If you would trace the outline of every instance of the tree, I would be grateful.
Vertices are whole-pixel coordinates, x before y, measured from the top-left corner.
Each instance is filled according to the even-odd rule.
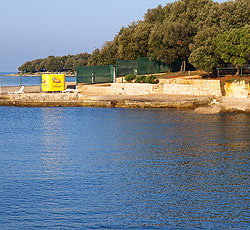
[[[160,5],[159,4],[157,8],[149,9],[148,8],[147,12],[144,17],[144,21],[147,23],[162,23],[164,21],[165,17],[165,13],[164,8]]]
[[[170,13],[168,17],[168,21],[183,23],[185,23],[190,26],[195,30],[197,30],[197,27],[200,22],[205,19],[206,16],[209,11],[210,7],[214,4],[212,0],[179,0],[174,2],[171,8]]]
[[[196,67],[202,70],[211,71],[222,62],[221,57],[215,50],[217,45],[212,42],[216,36],[232,29],[238,29],[243,27],[250,22],[250,0],[232,0],[221,3],[211,0],[176,0],[175,2],[166,4],[163,8],[161,5],[153,9],[149,9],[145,15],[143,21],[133,22],[127,27],[122,28],[112,41],[105,42],[102,48],[94,50],[91,56],[86,53],[57,57],[55,61],[53,56],[40,60],[26,63],[19,67],[20,71],[32,72],[38,70],[45,70],[47,66],[51,70],[58,70],[58,67],[69,69],[74,68],[81,63],[81,65],[89,64],[90,65],[104,65],[115,64],[117,58],[128,60],[133,60],[140,56],[144,56],[158,59],[166,63],[171,64],[176,61],[182,61],[182,70],[184,70],[187,60]]]
[[[58,72],[62,70],[64,65],[63,64],[59,57],[50,56],[49,58],[48,56],[48,59],[45,65],[46,70],[49,72]]]
[[[27,61],[29,62],[26,62],[18,68],[19,71],[24,72],[28,72],[29,66],[33,65],[32,64],[31,61]]]
[[[104,46],[102,47],[99,55],[100,55],[98,64],[101,65],[111,65],[116,64],[116,60],[118,59],[118,50],[117,39],[112,40],[114,41],[109,41],[105,42]]]
[[[84,65],[87,65],[88,61],[88,60],[91,55],[85,52],[86,53],[82,53],[75,55],[71,55],[72,58],[76,60],[80,60],[80,59],[86,62],[85,63]]]
[[[208,72],[212,72],[214,71],[216,66],[218,66],[220,60],[219,56],[215,53],[215,48],[216,48],[213,43],[214,37],[216,37],[218,33],[219,35],[219,30],[216,26],[212,28],[203,28],[205,29],[199,31],[195,37],[193,42],[189,47],[191,51],[188,61],[195,67],[200,70],[203,70]]]
[[[249,24],[250,18],[250,0],[238,0],[234,1],[227,1],[222,3],[218,5],[218,11],[220,14],[220,27],[223,31],[227,31],[233,28],[238,28],[242,27],[247,24]]]
[[[98,65],[98,64],[100,61],[100,49],[95,49],[92,54],[88,60],[88,65],[91,66]]]
[[[186,66],[186,62],[190,54],[189,47],[193,37],[193,30],[190,26],[183,23],[165,21],[162,25],[156,25],[151,33],[149,41],[149,50],[148,57],[156,58],[161,61],[170,64],[178,60],[182,61],[181,71],[185,71]]]
[[[233,64],[237,67],[237,71],[236,75],[239,75],[239,70],[240,66],[243,66],[243,64],[248,63],[250,59],[250,25],[247,25],[243,27],[238,29],[232,29],[229,31],[222,34],[219,34],[214,40],[214,44],[217,48],[215,49],[215,53],[217,53],[224,62]]]
[[[72,59],[69,55],[65,63],[64,68],[66,70],[73,70],[73,64],[74,62],[73,57]]]
[[[77,67],[82,66],[86,66],[86,61],[82,59],[77,59],[79,60],[74,60],[73,66],[72,70],[73,68],[73,71],[76,71]]]
[[[146,57],[148,52],[148,43],[150,32],[151,32],[152,24],[151,24],[144,22],[136,22],[138,23],[133,23],[129,26],[127,28],[123,28],[121,29],[119,34],[118,35],[118,48],[119,58],[121,59],[130,60],[134,60],[139,57]]]

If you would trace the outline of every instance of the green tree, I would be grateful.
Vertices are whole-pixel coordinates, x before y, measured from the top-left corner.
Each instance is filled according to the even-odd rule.
[[[86,64],[85,60],[81,59],[77,59],[79,60],[74,60],[73,67],[73,71],[76,71],[77,69],[77,67],[82,66],[86,66]]]
[[[26,62],[18,68],[19,71],[24,72],[29,72],[30,71],[30,67],[32,64],[32,62],[30,61],[28,61]]]
[[[156,58],[166,63],[172,64],[173,62],[182,60],[182,69],[185,70],[185,64],[187,60],[197,68],[202,70],[211,71],[222,62],[226,59],[221,60],[221,55],[219,51],[215,52],[216,44],[212,42],[217,35],[235,29],[239,29],[250,23],[250,0],[232,0],[221,3],[211,0],[176,0],[175,2],[166,4],[163,8],[161,5],[153,9],[149,9],[144,16],[144,20],[136,23],[132,23],[128,27],[122,28],[112,41],[105,42],[102,48],[94,50],[92,55],[84,53],[59,57],[49,56],[48,58],[31,61],[25,63],[19,67],[20,71],[32,72],[47,69],[51,71],[58,71],[63,68],[71,69],[75,69],[77,65],[103,65],[114,64],[117,58],[130,60],[135,59],[139,56],[144,56]],[[242,61],[237,62],[242,63]]]
[[[46,62],[46,59],[44,59],[40,62],[39,66],[38,70],[39,69],[38,71],[42,71],[46,70],[45,66]]]
[[[100,56],[99,60],[98,65],[111,65],[116,64],[116,60],[118,59],[118,50],[117,39],[112,40],[114,41],[109,41],[105,42],[105,43],[100,52]]]
[[[227,1],[222,3],[218,5],[218,11],[220,14],[219,21],[220,19],[220,27],[223,31],[227,31],[233,28],[240,28],[247,24],[249,24],[250,20],[250,0],[236,0],[234,1]]]
[[[73,57],[72,59],[69,55],[64,65],[64,69],[67,70],[73,70],[73,64],[74,62]]]
[[[98,65],[100,61],[100,49],[95,49],[92,54],[88,60],[88,65],[91,66]]]
[[[178,60],[182,60],[182,64],[181,71],[185,71],[186,66],[186,62],[188,58],[190,53],[189,46],[192,40],[193,36],[193,31],[190,26],[183,23],[165,21],[162,25],[156,25],[151,33],[149,41],[149,47],[150,45],[148,56],[154,58],[156,58],[161,61],[170,64]]]
[[[147,23],[162,23],[164,21],[165,17],[165,9],[160,5],[159,4],[157,8],[149,9],[148,8],[147,12],[144,17],[144,21]]]
[[[189,62],[195,67],[200,70],[205,70],[203,71],[211,72],[215,71],[215,67],[218,66],[219,62],[220,62],[220,58],[215,52],[215,48],[216,48],[213,43],[214,37],[215,37],[219,34],[220,30],[216,27],[212,27],[214,28],[203,28],[205,29],[199,31],[195,37],[193,42],[189,47],[192,52],[191,53],[189,57]]]
[[[236,75],[239,75],[239,70],[240,66],[243,66],[243,64],[248,63],[250,59],[250,25],[247,25],[243,27],[238,29],[232,29],[229,31],[222,34],[219,34],[214,40],[214,45],[216,46],[215,53],[217,53],[224,62],[233,64],[237,67],[237,71]]]
[[[168,21],[183,23],[185,23],[193,28],[194,32],[196,32],[198,24],[204,19],[205,19],[206,15],[209,11],[211,6],[213,5],[213,1],[211,0],[178,0],[173,3],[168,17]]]
[[[139,57],[145,57],[147,56],[149,45],[148,47],[149,36],[151,32],[152,24],[147,23],[143,22],[139,22],[137,23],[133,23],[129,26],[126,28],[122,28],[118,36],[118,48],[119,58],[122,59],[129,60],[133,60]]]
[[[48,72],[60,72],[63,68],[63,64],[59,57],[49,56],[47,61],[45,65],[45,67]]]

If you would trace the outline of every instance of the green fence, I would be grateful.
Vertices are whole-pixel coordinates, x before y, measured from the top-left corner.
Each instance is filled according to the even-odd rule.
[[[104,83],[113,82],[114,78],[114,74],[115,70],[114,71],[114,66],[110,65],[108,66],[93,66],[77,67],[77,75],[76,80],[77,84],[80,83],[90,83],[88,84],[95,83]]]
[[[77,75],[76,79],[77,83],[90,83],[88,84],[97,83],[108,83],[114,81],[114,75],[116,71],[116,76],[125,76],[129,74],[142,75],[147,74],[164,73],[170,71],[168,70],[174,71],[178,71],[180,64],[180,62],[177,62],[171,65],[166,64],[157,60],[152,60],[146,57],[140,57],[135,60],[117,60],[115,67],[111,65],[107,66],[86,66],[77,68]]]
[[[164,63],[157,60],[152,60],[146,57],[139,57],[138,59],[134,60],[118,60],[116,64],[117,64],[117,76],[125,76],[129,74],[135,74],[140,75],[147,74],[162,73],[167,72],[172,69],[171,68],[170,66]]]
[[[135,60],[117,60],[116,64],[117,66],[117,76],[125,76],[129,74],[136,74],[137,66],[137,61]]]
[[[142,57],[137,59],[138,72],[137,73],[138,75],[147,74],[152,74],[157,73],[168,72],[170,69],[169,65],[166,64],[162,62],[155,60],[151,60],[148,58]]]

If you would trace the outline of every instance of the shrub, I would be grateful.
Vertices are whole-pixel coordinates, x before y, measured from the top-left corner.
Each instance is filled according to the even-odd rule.
[[[148,83],[152,84],[156,83],[156,77],[151,75],[151,76],[146,77],[145,82],[146,83]]]
[[[125,77],[126,82],[133,82],[131,81],[135,80],[135,83],[149,83],[151,84],[158,83],[158,81],[156,77],[151,75],[152,76],[139,75],[137,76],[135,75],[130,74]]]
[[[126,82],[132,82],[136,77],[136,75],[135,75],[130,74],[126,76],[125,79]]]
[[[141,75],[140,76],[136,76],[135,81],[137,83],[145,83],[146,77],[147,76]]]

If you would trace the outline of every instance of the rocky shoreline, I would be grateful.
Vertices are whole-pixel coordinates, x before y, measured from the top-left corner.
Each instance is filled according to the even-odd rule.
[[[93,107],[116,108],[158,108],[187,109],[199,113],[206,114],[229,113],[250,113],[250,99],[232,98],[223,97],[219,98],[199,96],[194,96],[154,95],[132,96],[99,96],[74,93],[24,93],[22,94],[4,94],[0,95],[0,106],[36,107]]]
[[[131,85],[127,83],[126,85],[118,84],[123,89],[120,93],[119,88],[116,94],[104,91],[111,88],[105,85],[94,86],[88,86],[85,90],[84,86],[77,91],[69,93],[51,93],[41,92],[41,89],[39,85],[35,86],[25,86],[24,93],[19,94],[15,93],[19,88],[18,86],[6,87],[0,87],[0,106],[40,107],[95,107],[118,108],[163,108],[186,109],[205,114],[230,113],[250,113],[250,98],[240,98],[225,96],[204,96],[182,95],[176,95],[164,93],[156,93],[141,95],[122,95],[126,87],[131,90],[142,85]],[[75,83],[69,82],[65,85],[69,88],[75,87]],[[138,89],[140,92],[147,86],[143,85],[143,89]]]
[[[0,97],[0,106],[13,106],[36,107],[97,107],[120,108],[166,108],[189,109],[194,109],[209,104],[213,99],[210,97],[173,96],[152,95],[150,96],[101,96],[87,95],[75,93],[57,93],[53,94],[49,93],[25,93],[23,94],[2,94]]]

